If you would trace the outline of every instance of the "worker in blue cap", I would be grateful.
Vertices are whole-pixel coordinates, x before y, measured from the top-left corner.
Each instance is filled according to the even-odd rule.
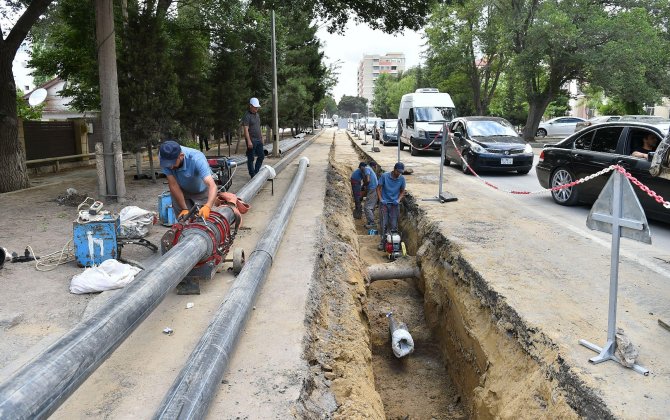
[[[386,233],[398,229],[399,204],[405,193],[406,183],[403,174],[405,168],[403,162],[397,162],[391,172],[386,172],[380,176],[377,188],[377,195],[380,206],[380,220],[381,224],[380,228],[381,240],[378,249],[383,250],[385,246],[386,237]]]
[[[172,204],[175,214],[179,217],[185,216],[196,203],[201,206],[198,215],[206,219],[209,215],[217,194],[217,188],[205,155],[196,149],[181,146],[175,141],[169,140],[161,143],[159,150],[159,160],[163,173],[167,176],[168,184],[172,200]]]

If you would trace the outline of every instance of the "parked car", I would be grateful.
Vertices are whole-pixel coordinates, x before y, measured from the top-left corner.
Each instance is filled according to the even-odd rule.
[[[381,120],[381,118],[373,117],[375,118],[369,118],[366,120],[365,129],[366,134],[372,134],[376,122]]]
[[[631,156],[632,151],[641,144],[643,137],[649,133],[653,134],[660,142],[666,135],[667,131],[655,125],[631,121],[621,120],[590,126],[572,135],[555,145],[545,146],[536,167],[536,171],[539,182],[545,189],[566,184],[595,173],[613,164],[621,165],[645,185],[665,198],[670,198],[670,177],[667,165],[668,144],[670,137],[666,137],[661,146],[657,147],[658,156],[650,152],[651,161]],[[612,173],[607,173],[584,183],[568,188],[552,191],[552,197],[555,202],[562,205],[573,205],[579,203],[594,203]],[[646,217],[670,223],[670,215],[666,209],[638,188],[633,187],[646,213]]]
[[[323,126],[326,127],[332,127],[332,125],[333,125],[331,120],[328,119],[324,121]]]
[[[575,132],[576,132],[584,128],[592,125],[606,122],[617,121],[621,119],[621,116],[597,116],[582,122],[578,122],[575,127]]]
[[[444,164],[448,165],[452,162],[459,162],[464,173],[470,173],[465,162],[476,172],[480,170],[493,171],[515,171],[520,174],[527,174],[533,166],[533,151],[531,145],[526,143],[517,133],[512,124],[503,118],[495,117],[472,116],[455,118],[450,125],[452,139],[446,142],[445,147]],[[454,146],[458,147],[459,154]]]
[[[536,133],[536,137],[565,137],[575,132],[575,128],[577,123],[586,121],[582,118],[576,117],[556,117],[540,124]]]
[[[387,119],[380,121],[377,125],[375,133],[376,135],[376,139],[380,141],[384,146],[392,145],[393,144],[397,144],[398,140],[398,121],[395,119]]]

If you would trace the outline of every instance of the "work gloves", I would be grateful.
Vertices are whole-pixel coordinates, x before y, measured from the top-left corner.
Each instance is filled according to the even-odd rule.
[[[200,208],[199,212],[199,216],[200,216],[205,219],[206,219],[209,217],[211,209],[210,208],[208,205],[204,205]]]
[[[188,215],[189,212],[190,211],[185,209],[181,211],[178,217],[180,219],[185,216]]]

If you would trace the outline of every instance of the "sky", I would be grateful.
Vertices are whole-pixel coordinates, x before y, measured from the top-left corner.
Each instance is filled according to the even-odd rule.
[[[324,26],[318,30],[317,35],[322,41],[326,64],[339,62],[340,66],[339,71],[338,82],[332,93],[338,103],[343,95],[357,96],[357,72],[359,63],[365,54],[377,54],[381,55],[391,52],[400,52],[405,54],[406,62],[406,69],[416,66],[423,62],[421,56],[424,42],[421,33],[409,30],[395,36],[371,29],[367,25],[350,22],[347,27],[344,35],[328,34]]]

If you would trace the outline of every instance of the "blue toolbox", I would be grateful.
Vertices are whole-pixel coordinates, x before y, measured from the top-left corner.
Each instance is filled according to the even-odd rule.
[[[81,266],[88,267],[99,264],[108,259],[116,259],[119,254],[117,237],[120,225],[118,215],[101,214],[87,221],[80,218],[73,222],[73,234],[74,252],[77,263]]]
[[[176,221],[176,217],[173,210],[171,196],[169,191],[165,191],[159,196],[158,201],[158,209],[159,219],[162,225],[167,226],[172,226]]]

